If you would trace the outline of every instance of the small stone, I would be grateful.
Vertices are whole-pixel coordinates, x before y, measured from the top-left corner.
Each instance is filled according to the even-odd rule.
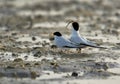
[[[31,78],[34,79],[39,76],[35,71],[31,71]]]
[[[55,45],[51,45],[51,48],[57,48],[57,46]]]
[[[28,56],[24,56],[25,60],[29,59],[28,58]]]
[[[97,32],[96,34],[95,32],[95,36],[98,36]]]
[[[51,62],[50,65],[55,65],[55,63],[53,62]]]
[[[55,68],[59,67],[58,63],[54,62],[51,62],[50,65]]]
[[[38,62],[33,65],[40,65]]]
[[[44,58],[44,59],[41,60],[41,62],[48,62],[48,60]]]
[[[115,43],[118,45],[120,45],[120,43]]]
[[[120,16],[120,15],[117,11],[115,14],[115,16]]]
[[[8,66],[5,68],[10,69],[14,69],[16,67],[12,66]]]
[[[107,63],[103,65],[103,69],[106,71],[109,67]]]
[[[13,62],[22,62],[24,61],[20,58],[16,58],[16,60],[15,58]]]
[[[72,75],[70,76],[77,77],[78,77],[78,73],[76,72],[72,72]]]
[[[10,35],[14,36],[18,34],[17,33],[13,33]]]
[[[29,63],[25,63],[25,66],[31,66],[31,64]]]
[[[39,51],[37,51],[34,55],[34,57],[41,57],[41,54],[43,54]]]
[[[25,69],[25,65],[24,64],[20,64],[20,67],[24,69]]]
[[[14,57],[17,57],[19,55],[15,53],[12,53],[13,58]]]
[[[58,66],[58,64],[54,62],[49,63],[53,66]]]
[[[99,63],[95,63],[96,66],[101,66],[101,64]]]
[[[37,39],[34,37],[32,37],[32,40],[35,41]]]

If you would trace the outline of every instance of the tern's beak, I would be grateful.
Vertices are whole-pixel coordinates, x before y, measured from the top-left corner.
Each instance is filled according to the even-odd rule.
[[[52,41],[54,40],[54,35],[55,34],[51,33],[49,35],[49,40]]]
[[[67,23],[66,28],[69,29],[68,27],[70,23],[75,22],[72,20],[68,20]]]

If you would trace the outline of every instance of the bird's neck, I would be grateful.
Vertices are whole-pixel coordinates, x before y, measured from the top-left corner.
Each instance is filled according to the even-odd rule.
[[[72,30],[72,34],[70,35],[75,36],[80,36],[79,31],[77,31],[73,29]]]
[[[54,36],[55,40],[59,40],[63,38],[62,36],[55,36],[55,38]]]

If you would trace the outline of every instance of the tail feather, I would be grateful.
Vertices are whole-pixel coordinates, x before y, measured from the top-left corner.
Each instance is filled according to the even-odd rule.
[[[97,48],[108,49],[105,47],[103,47],[95,45],[83,44],[79,44],[82,45],[92,47]]]

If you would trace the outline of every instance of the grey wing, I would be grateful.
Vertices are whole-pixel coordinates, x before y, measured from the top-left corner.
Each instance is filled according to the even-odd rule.
[[[83,45],[85,47],[90,46],[88,47],[100,48],[106,49],[108,48],[99,46],[95,43],[86,39],[82,37],[83,43],[78,44],[82,46]]]
[[[69,44],[73,46],[73,44],[75,48],[83,48],[87,46],[85,45],[81,45],[78,43],[74,43],[76,42],[71,41],[71,39],[69,39],[67,40],[71,43]]]
[[[94,42],[88,40],[82,37],[82,41],[83,40],[85,44],[93,46],[97,46],[98,45]]]
[[[95,45],[84,44],[80,44],[82,45],[92,47],[97,48],[108,49],[105,47],[103,47]]]

